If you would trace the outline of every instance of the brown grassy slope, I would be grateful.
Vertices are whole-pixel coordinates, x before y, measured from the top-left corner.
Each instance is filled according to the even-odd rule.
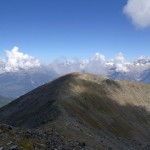
[[[76,78],[69,83],[69,90],[62,89],[61,93],[66,93],[60,97],[63,99],[61,101],[67,111],[84,122],[84,124],[89,125],[91,128],[102,129],[111,133],[115,135],[127,138],[142,139],[146,139],[144,140],[150,139],[150,115],[149,111],[150,97],[150,85],[145,85],[141,83],[130,82],[124,81],[114,81],[106,78],[85,74],[76,76]]]
[[[52,82],[42,86],[21,97],[15,101],[4,107],[0,109],[0,123],[6,123],[14,126],[27,127],[36,127],[45,124],[49,122],[59,122],[58,119],[63,118],[69,122],[86,125],[87,127],[96,132],[102,130],[112,135],[131,139],[144,140],[150,140],[150,106],[149,108],[150,100],[150,85],[146,85],[141,83],[130,82],[124,81],[114,81],[104,77],[95,75],[74,73],[62,77]]]

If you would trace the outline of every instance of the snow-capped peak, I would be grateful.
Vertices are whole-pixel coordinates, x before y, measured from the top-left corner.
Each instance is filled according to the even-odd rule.
[[[135,63],[137,65],[148,65],[146,64],[150,65],[150,57],[140,56],[142,57],[139,57]]]

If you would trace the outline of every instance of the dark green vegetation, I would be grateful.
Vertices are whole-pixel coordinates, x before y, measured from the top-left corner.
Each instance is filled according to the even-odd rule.
[[[16,127],[33,128],[40,130],[46,131],[51,128],[56,130],[60,135],[72,141],[77,141],[83,142],[90,147],[97,149],[111,148],[116,150],[119,149],[144,149],[148,148],[150,139],[150,86],[149,84],[145,85],[146,84],[124,81],[116,81],[100,76],[85,74],[73,73],[62,77],[50,83],[48,83],[32,91],[0,109],[0,122],[1,124],[5,123]]]

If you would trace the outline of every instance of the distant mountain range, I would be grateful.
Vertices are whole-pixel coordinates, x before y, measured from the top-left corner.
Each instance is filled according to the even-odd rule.
[[[90,73],[98,75],[104,75],[115,80],[125,80],[141,82],[146,83],[150,83],[150,58],[148,58],[143,56],[141,57],[137,60],[131,63],[125,61],[121,56],[114,60],[106,61],[103,58],[100,54],[96,54],[95,56],[90,59],[86,61],[82,61],[74,60],[70,61],[66,60],[59,61],[55,61],[49,65],[40,65],[39,67],[35,67],[31,69],[19,69],[16,71],[6,72],[2,72],[0,75],[0,95],[2,95],[8,97],[18,97],[43,84],[53,80],[65,74],[73,72]]]
[[[37,136],[40,135],[40,141],[44,141],[45,147],[51,147],[55,143],[55,148],[59,150],[64,149],[70,150],[74,148],[70,145],[66,148],[64,143],[72,142],[73,144],[80,143],[77,149],[98,150],[102,149],[129,150],[143,150],[149,149],[150,143],[150,94],[150,85],[136,82],[126,81],[116,81],[109,78],[98,75],[76,73],[72,73],[61,77],[49,83],[43,85],[17,99],[0,109],[0,124],[6,124],[17,127],[21,127],[22,129],[12,130],[12,127],[1,127],[1,134],[6,135],[6,131],[9,136],[3,136],[6,139],[1,144],[7,147],[7,141],[15,141],[18,147],[23,145],[20,139],[28,139],[32,145],[33,138],[35,142]],[[53,132],[57,132],[55,137],[51,136]],[[25,132],[22,128],[28,129]],[[15,135],[11,138],[12,133]],[[34,145],[39,143],[37,141]]]
[[[4,96],[11,97],[15,98],[22,95],[39,86],[53,79],[55,75],[53,73],[49,73],[48,71],[43,68],[34,68],[36,69],[24,70],[20,70],[16,72],[8,72],[0,74],[0,85],[1,91],[0,89],[0,94]]]

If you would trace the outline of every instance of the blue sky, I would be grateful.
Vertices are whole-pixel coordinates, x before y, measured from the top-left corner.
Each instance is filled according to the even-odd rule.
[[[5,50],[10,50],[15,46],[19,47],[21,52],[26,53],[35,57],[43,61],[47,62],[60,57],[75,58],[83,59],[88,58],[95,54],[97,51],[104,55],[108,58],[113,58],[117,53],[122,52],[128,60],[133,60],[142,55],[150,56],[150,32],[149,25],[140,27],[134,23],[134,25],[131,17],[130,19],[123,11],[124,6],[127,4],[127,0],[1,0],[0,3],[0,57],[3,57],[5,53]],[[129,0],[132,1],[140,1],[138,0]]]

